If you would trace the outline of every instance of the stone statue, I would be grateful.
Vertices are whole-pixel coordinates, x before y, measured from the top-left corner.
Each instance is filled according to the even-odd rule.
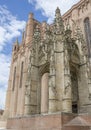
[[[68,81],[65,86],[65,90],[64,93],[68,95],[69,92],[70,94],[71,87],[71,83]]]

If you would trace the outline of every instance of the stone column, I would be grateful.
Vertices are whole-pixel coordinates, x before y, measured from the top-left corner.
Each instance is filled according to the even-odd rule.
[[[24,107],[25,105],[24,109],[24,113],[25,115],[29,115],[31,113],[30,110],[30,104],[31,106],[30,102],[31,104],[30,98],[31,100],[30,95],[30,88],[28,86],[30,85],[26,85],[25,96],[25,103]]]
[[[50,73],[46,73],[42,76],[41,83],[41,113],[47,113],[48,111],[48,80],[49,76],[48,78],[49,74]]]
[[[64,86],[63,99],[63,110],[61,111],[66,112],[70,113],[69,112],[71,113],[72,111],[72,90],[71,86],[72,88],[71,83],[71,78],[70,71],[69,60],[69,56],[67,50],[65,50],[64,62],[65,66],[64,71]]]
[[[50,63],[50,68],[49,81],[49,113],[57,112],[56,111],[56,99],[57,101],[56,96],[56,90],[55,77],[55,64],[54,51],[51,52]]]
[[[67,113],[72,112],[72,100],[71,87],[70,75],[66,74],[65,75],[65,84],[64,88],[63,101],[63,112],[69,112]]]
[[[57,112],[56,111],[56,89],[54,85],[55,85],[55,76],[51,75],[49,77],[50,82],[49,80],[49,113]]]

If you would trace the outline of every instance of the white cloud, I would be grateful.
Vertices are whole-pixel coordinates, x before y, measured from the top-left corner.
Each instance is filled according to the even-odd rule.
[[[81,0],[28,0],[29,2],[30,3],[35,5],[36,10],[39,10],[37,9],[41,10],[41,11],[43,15],[48,17],[48,21],[49,23],[53,21],[51,20],[53,20],[56,8],[59,7],[61,10],[62,14],[67,11],[67,10],[71,8],[71,6],[78,2],[79,1]]]
[[[4,108],[6,95],[6,91],[7,90],[0,88],[0,109],[3,109]]]
[[[21,35],[21,32],[25,26],[25,21],[21,21],[17,19],[17,17],[12,15],[10,11],[8,10],[6,6],[0,6],[0,108],[4,108],[5,100],[6,92],[8,84],[9,72],[10,68],[8,67],[10,66],[11,52],[8,53],[10,54],[5,55],[7,54],[3,53],[3,51],[6,46],[8,49],[13,38],[15,38]]]
[[[0,85],[2,85],[4,88],[7,81],[8,80],[7,77],[9,75],[9,66],[10,66],[10,55],[0,54]],[[3,85],[4,85],[4,86]]]
[[[20,21],[16,18],[18,17],[13,16],[9,10],[8,10],[6,6],[0,6],[0,52],[2,50],[4,46],[8,43],[14,38],[18,36],[20,36],[21,32],[21,29],[22,31],[25,25],[25,21]]]
[[[8,84],[9,71],[10,61],[10,55],[1,54],[0,52],[0,108],[4,108],[6,93],[6,91]]]

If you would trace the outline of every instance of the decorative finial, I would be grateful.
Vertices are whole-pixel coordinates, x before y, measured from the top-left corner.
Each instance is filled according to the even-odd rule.
[[[19,44],[18,39],[17,37],[15,43],[14,41],[14,46],[13,50],[16,51],[20,50],[19,49]]]
[[[64,28],[63,21],[61,15],[60,10],[57,6],[57,8],[55,12],[54,26],[54,32],[58,34],[62,34],[64,30]]]
[[[58,6],[55,12],[55,17],[57,18],[61,17],[61,15],[59,7]]]
[[[56,13],[60,13],[60,11],[59,7],[57,7],[56,12]]]
[[[16,44],[18,45],[19,44],[18,39],[17,37],[15,43]]]

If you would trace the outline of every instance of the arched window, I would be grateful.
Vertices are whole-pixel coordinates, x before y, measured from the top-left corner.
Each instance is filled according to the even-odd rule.
[[[14,91],[16,79],[16,66],[14,69],[13,80],[13,84],[12,91]]]
[[[14,48],[14,51],[16,51],[16,45]]]
[[[87,43],[88,47],[88,54],[90,58],[91,56],[91,30],[89,18],[87,17],[84,21],[84,26],[86,38]]]
[[[22,87],[23,75],[24,62],[22,62],[21,64],[21,68],[20,81],[20,89]]]

